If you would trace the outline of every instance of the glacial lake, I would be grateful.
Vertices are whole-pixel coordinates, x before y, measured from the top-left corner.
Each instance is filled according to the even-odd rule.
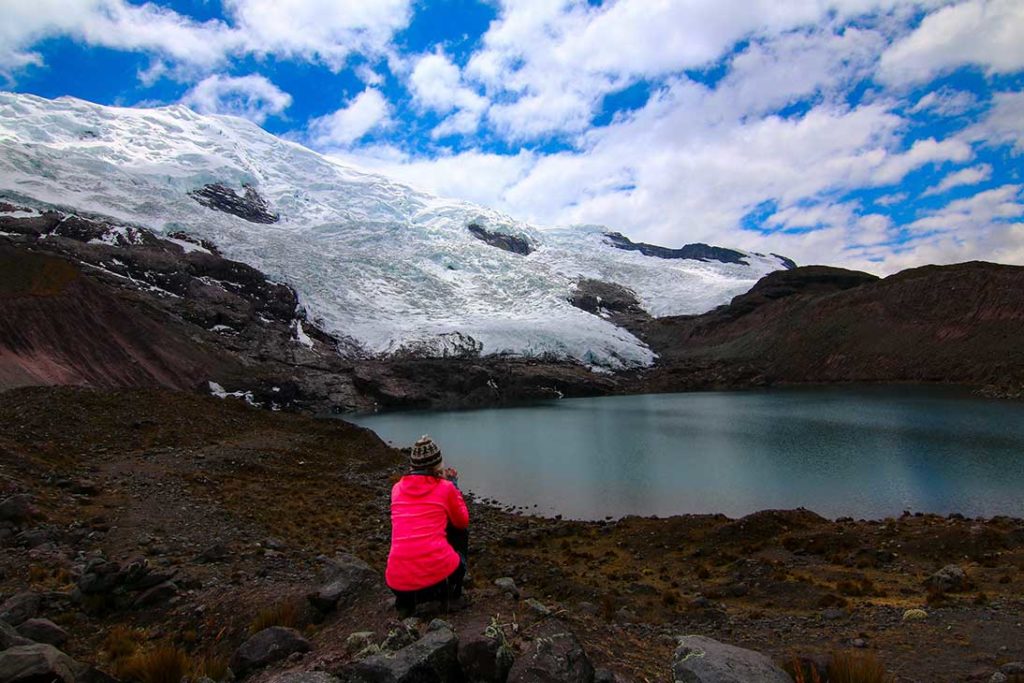
[[[1024,402],[982,399],[957,389],[909,387],[827,388],[624,396],[548,401],[521,407],[445,412],[398,412],[345,418],[374,430],[394,446],[409,446],[422,434],[430,434],[444,450],[446,464],[459,469],[461,487],[478,495],[543,514],[590,520],[631,514],[664,516],[688,513],[722,513],[734,517],[765,509],[806,507],[826,517],[882,518],[908,511],[975,516],[1007,515],[1024,518]]]

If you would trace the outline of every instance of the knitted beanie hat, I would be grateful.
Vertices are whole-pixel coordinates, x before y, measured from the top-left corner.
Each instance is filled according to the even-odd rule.
[[[411,449],[410,460],[413,469],[430,469],[442,463],[442,454],[440,449],[429,436],[423,435],[414,445]]]

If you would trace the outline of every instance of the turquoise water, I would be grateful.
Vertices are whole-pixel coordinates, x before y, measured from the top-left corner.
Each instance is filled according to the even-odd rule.
[[[909,511],[1024,517],[1024,402],[987,400],[944,389],[875,387],[649,395],[557,400],[523,407],[452,412],[409,412],[364,416],[351,420],[372,429],[395,446],[407,446],[428,432],[445,451],[446,464],[459,468],[461,487],[480,496],[543,513],[590,519],[630,514],[663,516],[686,513],[723,513],[735,517],[762,509],[806,507],[828,517],[884,518]]]

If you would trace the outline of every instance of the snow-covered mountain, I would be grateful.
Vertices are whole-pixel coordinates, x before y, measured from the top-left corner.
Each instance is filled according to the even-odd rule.
[[[345,166],[239,118],[200,115],[182,106],[148,109],[105,107],[70,98],[50,99],[0,92],[0,197],[40,208],[52,207],[98,215],[165,234],[182,231],[215,243],[227,257],[244,262],[295,288],[309,317],[334,334],[351,339],[370,352],[412,351],[440,355],[476,345],[482,353],[549,354],[611,369],[650,364],[655,356],[640,340],[608,320],[569,304],[570,294],[583,277],[613,283],[632,289],[644,309],[656,316],[704,312],[748,290],[762,275],[787,266],[781,257],[733,253],[736,263],[688,258],[664,258],[622,248],[622,240],[609,239],[606,228],[590,226],[540,230],[489,209],[461,201],[441,199],[377,175]]]

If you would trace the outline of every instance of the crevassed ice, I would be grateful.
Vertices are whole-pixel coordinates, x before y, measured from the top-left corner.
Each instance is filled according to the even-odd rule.
[[[199,115],[182,106],[148,109],[103,107],[71,98],[50,99],[0,92],[0,193],[14,200],[95,213],[164,233],[183,230],[216,243],[229,258],[244,261],[296,289],[309,315],[330,331],[356,340],[371,352],[384,352],[457,331],[481,341],[483,353],[552,354],[600,367],[617,368],[650,364],[655,356],[638,339],[607,321],[571,306],[566,299],[581,276],[614,282],[633,289],[647,310],[657,316],[704,312],[749,289],[759,277],[782,266],[777,258],[751,255],[747,265],[659,259],[610,247],[603,241],[603,227],[582,227],[539,230],[483,206],[438,198],[383,177],[351,168],[266,132],[248,121],[231,117]],[[198,205],[187,192],[215,181],[240,190],[242,183],[253,184],[281,217],[277,224],[260,225]],[[526,257],[497,249],[471,236],[466,225],[476,222],[488,230],[515,235],[532,243],[537,250]]]

